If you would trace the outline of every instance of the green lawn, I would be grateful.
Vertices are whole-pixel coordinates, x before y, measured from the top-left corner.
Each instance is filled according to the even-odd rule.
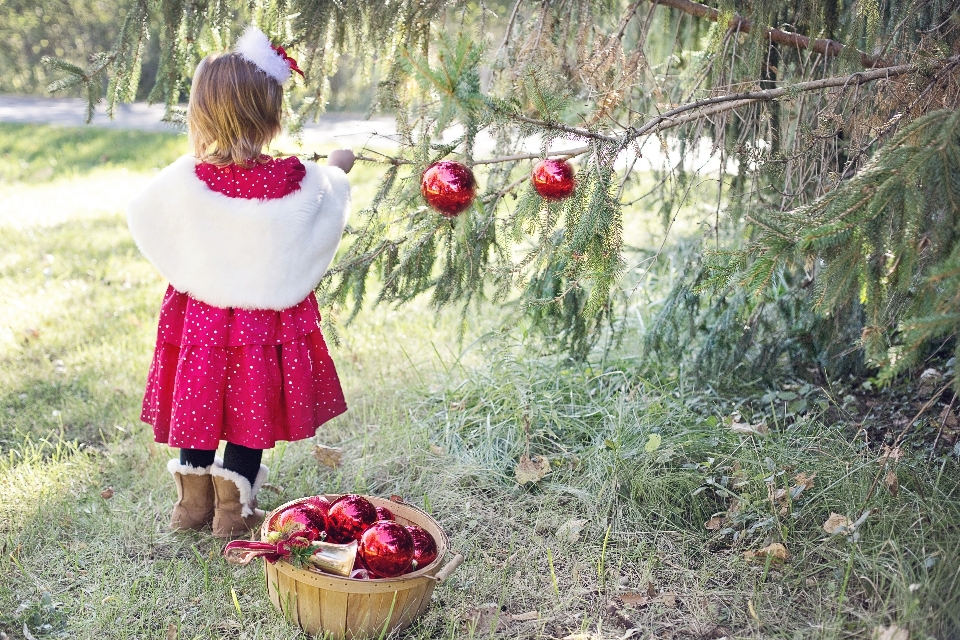
[[[909,448],[888,468],[848,425],[824,422],[825,396],[815,388],[789,384],[753,397],[729,398],[642,370],[631,338],[617,351],[582,365],[531,353],[518,343],[518,332],[502,331],[495,308],[472,316],[463,341],[458,340],[459,317],[416,301],[407,307],[370,309],[340,331],[341,343],[333,348],[352,410],[320,430],[315,442],[344,448],[344,463],[336,471],[316,464],[308,441],[279,447],[264,456],[273,471],[261,503],[268,508],[304,494],[354,491],[385,495],[396,493],[429,510],[450,534],[452,547],[469,558],[449,582],[436,590],[434,606],[405,637],[656,638],[957,638],[960,634],[960,470],[946,448],[933,461]],[[222,544],[205,534],[173,534],[164,528],[176,493],[164,465],[175,452],[151,442],[149,430],[137,420],[164,282],[137,253],[123,221],[122,205],[150,173],[186,150],[183,136],[0,125],[4,210],[0,211],[0,553],[0,631],[12,638],[303,638],[270,608],[259,567],[237,568],[222,561]],[[518,486],[513,469],[528,449],[550,460],[549,474],[535,484]],[[860,523],[850,535],[828,535],[821,526],[833,512]],[[361,206],[378,169],[362,166],[352,176]],[[780,542],[790,554],[784,563],[743,554]],[[899,483],[895,494],[883,480],[890,469]],[[894,624],[909,635],[875,635]]]

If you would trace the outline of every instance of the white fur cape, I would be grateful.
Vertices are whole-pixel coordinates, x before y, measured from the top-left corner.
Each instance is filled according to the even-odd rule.
[[[213,306],[252,309],[285,309],[302,301],[317,285],[334,257],[348,217],[350,201],[350,185],[344,173],[338,168],[304,162],[306,173],[299,190],[279,199],[267,200],[231,198],[211,190],[195,174],[196,157],[186,155],[162,170],[130,204],[127,211],[129,228],[141,252],[175,288]]]

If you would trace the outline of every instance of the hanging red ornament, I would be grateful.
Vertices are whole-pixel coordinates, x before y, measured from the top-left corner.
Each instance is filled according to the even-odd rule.
[[[352,540],[359,540],[362,533],[371,525],[377,521],[377,510],[371,502],[359,495],[349,494],[341,497],[334,501],[326,517],[327,531],[329,539],[337,543],[346,543]]]
[[[421,186],[421,193],[429,205],[446,217],[455,217],[468,208],[475,198],[476,184],[473,174],[469,168],[459,162],[451,161],[440,161],[432,164],[422,173]]]
[[[363,560],[366,567],[374,576],[386,578],[398,576],[406,572],[412,564],[414,557],[414,542],[410,533],[400,524],[390,521],[381,521],[372,525],[364,531],[360,539],[358,554]]]
[[[429,565],[437,558],[438,552],[437,546],[433,537],[424,529],[417,525],[410,525],[405,528],[412,537],[414,545],[414,553],[413,570],[421,569]]]
[[[378,517],[378,521],[394,521],[395,519],[394,515],[388,508],[381,506],[377,506],[376,509]]]
[[[531,181],[535,189],[540,196],[548,200],[562,200],[572,195],[575,189],[575,173],[571,164],[564,160],[548,158],[540,161],[535,166],[531,175]]]

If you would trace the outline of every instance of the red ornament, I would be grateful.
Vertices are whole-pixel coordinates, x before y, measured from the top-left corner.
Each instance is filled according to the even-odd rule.
[[[410,525],[405,528],[412,537],[414,544],[414,556],[413,569],[415,570],[423,568],[429,565],[437,558],[438,552],[436,543],[432,536],[424,529],[416,525]]]
[[[531,181],[538,194],[548,200],[563,200],[573,194],[575,187],[575,173],[571,164],[565,160],[553,159],[540,160],[535,166],[531,175]]]
[[[325,522],[326,517],[329,512],[331,506],[331,502],[323,496],[315,496],[308,498],[301,503],[301,504],[320,514]]]
[[[446,217],[455,217],[468,208],[475,198],[476,182],[470,169],[461,163],[453,161],[440,161],[432,164],[422,173],[421,186],[421,192],[429,205]]]
[[[305,507],[302,503],[289,507],[276,516],[269,527],[270,531],[277,531],[284,537],[304,537],[311,541],[316,540],[325,527],[324,519],[318,516],[319,514],[309,507]]]
[[[359,568],[352,571],[349,577],[352,579],[365,580],[372,579],[370,572],[366,569],[363,568]]]
[[[394,515],[388,508],[381,506],[377,506],[376,509],[378,517],[378,521],[394,521],[395,519]]]
[[[362,534],[368,527],[377,521],[377,511],[371,502],[361,496],[348,493],[333,502],[326,519],[328,537],[331,541],[342,544],[355,540],[359,541]]]
[[[414,541],[407,529],[395,522],[389,521],[382,521],[374,524],[364,531],[360,539],[358,554],[363,560],[365,565],[374,576],[387,578],[401,575],[409,570],[414,558]]]

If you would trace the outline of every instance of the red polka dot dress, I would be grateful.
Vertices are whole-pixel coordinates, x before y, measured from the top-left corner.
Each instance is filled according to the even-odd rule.
[[[320,329],[320,315],[316,298],[312,292],[298,304],[283,310],[219,308],[198,300],[169,286],[161,306],[157,339],[140,418],[153,426],[155,440],[179,448],[214,450],[222,440],[256,449],[271,449],[277,441],[294,441],[312,437],[320,425],[345,412],[347,407],[338,376]],[[196,164],[195,174],[211,190],[232,198],[267,200],[281,198],[298,190],[306,169],[296,157],[274,160],[264,156],[251,169],[235,165],[220,167],[203,163]]]

